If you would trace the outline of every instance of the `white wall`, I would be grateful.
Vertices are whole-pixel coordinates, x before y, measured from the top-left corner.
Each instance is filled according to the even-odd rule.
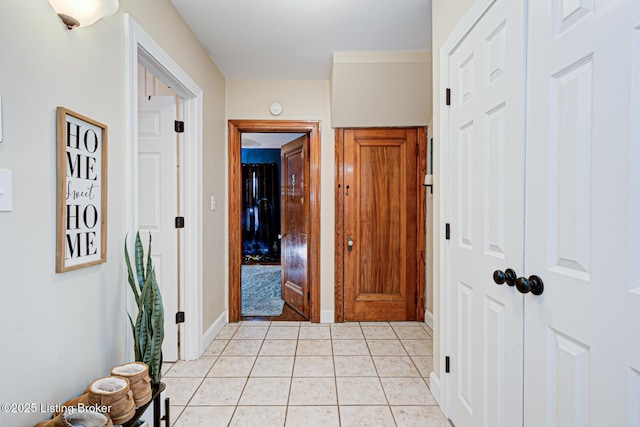
[[[125,277],[122,250],[125,233],[125,178],[122,167],[125,156],[124,12],[129,12],[205,91],[205,160],[205,192],[224,195],[224,80],[168,0],[122,1],[118,14],[89,27],[67,31],[46,0],[24,0],[0,2],[0,93],[3,103],[4,140],[0,145],[0,169],[9,169],[13,172],[14,210],[0,213],[0,281],[3,289],[0,301],[2,349],[0,402],[60,403],[82,391],[92,380],[108,374],[110,368],[126,360],[125,338],[128,330],[125,311]],[[55,208],[56,204],[55,129],[55,106],[63,106],[106,124],[109,129],[109,154],[107,263],[62,274],[55,274]],[[205,247],[205,292],[222,295],[225,283],[214,281],[224,269],[224,253],[216,242],[224,242],[224,203],[219,203],[220,209],[214,213],[205,211],[205,235],[208,242]],[[0,426],[32,425],[50,414],[8,414],[0,411]],[[219,298],[205,307],[205,317],[216,318],[224,309],[224,302]]]
[[[443,43],[459,21],[470,8],[475,0],[433,0],[432,6],[433,26],[432,34],[433,70],[433,124],[434,146],[434,160],[439,158],[440,152],[439,148],[440,144],[439,138],[440,134],[440,116],[443,108],[444,94],[440,86],[440,49]],[[434,305],[434,339],[433,343],[434,361],[434,372],[439,373],[440,369],[440,360],[442,356],[440,350],[440,328],[443,323],[439,302],[441,287],[445,285],[440,283],[439,277],[440,273],[440,252],[439,237],[443,235],[443,229],[444,225],[440,219],[442,215],[442,209],[439,203],[440,186],[439,178],[441,171],[439,163],[434,161],[434,193],[433,202],[434,234],[435,238],[433,251],[434,255],[433,281],[434,285],[433,299]]]

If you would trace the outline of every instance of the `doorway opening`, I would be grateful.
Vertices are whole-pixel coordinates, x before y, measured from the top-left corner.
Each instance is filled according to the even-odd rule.
[[[229,322],[236,322],[242,319],[301,320],[319,321],[319,231],[320,127],[317,121],[270,121],[230,120],[229,125],[229,252]]]
[[[184,156],[182,140],[182,134],[175,131],[175,121],[181,119],[183,99],[174,92],[171,87],[161,81],[138,60],[138,148],[137,152],[138,174],[138,231],[144,243],[153,238],[153,253],[152,258],[157,268],[155,270],[163,300],[164,310],[168,313],[176,313],[180,311],[181,275],[181,250],[182,230],[174,227],[174,218],[182,215],[184,190],[180,164]],[[176,361],[180,359],[180,326],[169,316],[165,316],[164,326],[163,357],[165,361]]]
[[[180,309],[186,313],[184,323],[180,325],[180,360],[196,360],[201,354],[202,318],[200,314],[202,303],[202,177],[203,91],[180,67],[129,15],[125,15],[127,50],[125,58],[126,70],[125,76],[126,90],[126,152],[125,167],[127,187],[127,236],[129,248],[134,246],[135,233],[139,228],[140,195],[139,190],[138,125],[139,95],[138,89],[139,79],[139,64],[149,71],[161,82],[181,98],[181,114],[184,124],[182,159],[182,174],[183,189],[181,199],[183,206],[184,227],[179,253],[181,269],[178,273],[183,284],[178,295]],[[128,293],[127,307],[130,312],[134,312],[134,301]],[[128,348],[133,348],[130,334],[127,334]],[[165,311],[165,317],[171,318],[176,314]]]
[[[294,133],[241,133],[242,147],[241,155],[242,181],[242,252],[241,283],[242,319],[262,318],[296,320],[308,320],[308,317],[295,311],[283,300],[282,289],[282,238],[281,223],[282,219],[281,206],[282,183],[281,176],[282,169],[281,154],[284,145],[307,134]]]

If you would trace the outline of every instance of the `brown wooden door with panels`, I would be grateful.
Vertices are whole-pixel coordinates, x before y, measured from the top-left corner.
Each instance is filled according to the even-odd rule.
[[[291,307],[306,318],[309,317],[310,296],[308,286],[308,250],[309,220],[308,185],[309,163],[304,159],[308,159],[309,141],[308,134],[284,145],[281,149],[281,165],[282,169],[281,180],[281,230],[282,234],[281,241],[282,283],[282,299]]]
[[[337,190],[336,197],[336,321],[393,321],[424,320],[425,248],[425,188],[422,184],[426,166],[426,128],[377,128],[373,129],[338,129],[336,139]]]

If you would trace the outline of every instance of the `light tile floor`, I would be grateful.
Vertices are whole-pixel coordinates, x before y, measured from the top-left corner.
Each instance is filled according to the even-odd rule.
[[[414,322],[368,322],[336,324],[314,324],[303,322],[265,322],[253,321],[226,325],[199,360],[165,365],[163,381],[167,384],[166,396],[170,397],[172,424],[177,427],[248,426],[273,427],[290,426],[315,426],[330,427],[373,426],[378,427],[395,426],[450,427],[428,388],[428,376],[432,369],[432,332],[426,324]]]

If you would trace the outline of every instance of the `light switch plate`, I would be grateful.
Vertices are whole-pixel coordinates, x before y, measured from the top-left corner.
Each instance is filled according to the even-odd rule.
[[[12,202],[12,175],[10,170],[4,169],[0,169],[0,211],[13,211]]]

